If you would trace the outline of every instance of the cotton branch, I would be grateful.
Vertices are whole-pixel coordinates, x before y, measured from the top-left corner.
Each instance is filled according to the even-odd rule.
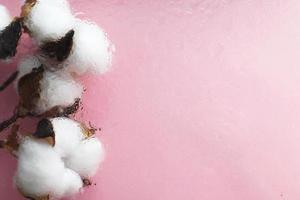
[[[4,90],[13,82],[15,82],[13,81],[17,78],[18,74],[18,71],[15,72],[9,76],[7,80],[2,83],[2,85],[0,85],[0,92]]]

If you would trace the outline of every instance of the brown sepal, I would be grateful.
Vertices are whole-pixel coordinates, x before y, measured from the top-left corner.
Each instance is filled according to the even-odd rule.
[[[37,103],[40,97],[41,88],[40,87],[40,82],[43,77],[44,70],[43,66],[38,67],[40,68],[34,68],[31,73],[27,74],[20,79],[18,83],[18,91],[20,99],[19,105],[19,109],[22,110],[27,110],[29,113],[34,114],[34,111]],[[21,113],[24,114],[26,113]]]
[[[12,128],[10,133],[5,141],[1,141],[0,144],[0,148],[2,148],[6,150],[13,155],[15,155],[15,152],[17,152],[19,147],[20,142],[19,131],[19,125],[15,124]]]
[[[33,135],[35,138],[42,139],[44,140],[52,146],[56,145],[55,144],[55,134],[53,126],[51,121],[50,120],[45,118],[45,119],[40,120],[38,123],[37,128],[35,132]]]
[[[17,51],[17,47],[22,34],[22,20],[19,18],[17,18],[9,24],[5,29],[0,32],[0,59],[7,59],[12,57],[15,56],[15,55]]]
[[[56,41],[49,41],[45,43],[40,47],[43,53],[50,58],[53,59],[58,60],[56,61],[61,62],[68,58],[68,57],[70,54],[73,46],[73,42],[74,30],[69,30],[71,31],[67,32],[65,36],[60,39]]]
[[[81,180],[83,181],[83,187],[87,187],[91,185],[92,185],[92,181],[88,179],[84,178],[86,179]]]
[[[28,16],[28,15],[31,11],[31,10],[34,6],[35,5],[37,0],[26,0],[26,1],[21,8],[21,12],[20,17],[24,18]]]
[[[79,124],[81,125],[82,133],[84,134],[85,138],[89,138],[93,136],[94,135],[95,135],[97,129],[88,127],[88,126],[83,123]]]

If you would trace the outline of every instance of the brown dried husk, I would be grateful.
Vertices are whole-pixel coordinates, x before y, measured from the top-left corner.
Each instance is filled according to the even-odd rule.
[[[38,1],[36,0],[26,0],[22,7],[21,8],[21,12],[20,16],[23,18],[27,17],[36,3]]]
[[[82,134],[84,135],[86,139],[92,137],[94,134],[95,136],[95,133],[96,129],[92,128],[90,128],[86,125],[84,123],[80,123],[80,126],[82,130]]]
[[[11,133],[10,133],[5,141],[2,141],[0,146],[4,149],[10,153],[15,156],[17,151],[18,151],[20,143],[19,138],[18,132],[19,130],[19,125],[14,125],[11,130]]]
[[[19,114],[24,115],[28,114],[25,112],[28,112],[34,115],[35,113],[35,108],[39,100],[40,96],[41,89],[40,86],[40,81],[42,80],[43,76],[44,70],[43,66],[41,66],[38,68],[33,69],[31,73],[27,74],[20,79],[18,83],[18,91],[20,99],[19,102],[19,108],[21,113]]]
[[[49,58],[54,59],[58,62],[62,62],[68,58],[71,52],[73,46],[73,42],[74,30],[70,30],[70,31],[66,33],[64,37],[60,38],[59,40],[53,41],[48,41],[46,42],[40,47],[43,53],[49,57]]]
[[[17,52],[17,47],[22,34],[22,23],[20,18],[16,18],[16,19],[9,24],[9,25],[4,28],[4,30],[0,31],[0,59],[4,59],[4,60],[15,56]]]

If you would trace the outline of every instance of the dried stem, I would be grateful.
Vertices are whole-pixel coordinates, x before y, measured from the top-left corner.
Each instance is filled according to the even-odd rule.
[[[13,116],[6,120],[0,123],[0,132],[1,132],[12,125],[14,123],[21,117],[18,112],[15,112]]]
[[[31,117],[53,118],[54,117],[68,117],[73,114],[76,113],[79,108],[80,104],[80,99],[78,98],[71,106],[64,108],[63,108],[59,106],[55,107],[52,109],[41,115],[34,115],[29,112],[25,109],[26,110],[22,109],[22,106],[18,106],[13,116],[6,120],[0,123],[0,132],[1,132],[7,128],[8,128],[20,118],[24,118],[28,116]]]
[[[8,87],[17,77],[19,72],[17,71],[13,73],[12,73],[4,83],[1,84],[3,85],[0,85],[0,91],[2,91]]]

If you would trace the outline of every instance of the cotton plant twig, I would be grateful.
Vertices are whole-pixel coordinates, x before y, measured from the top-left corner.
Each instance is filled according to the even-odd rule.
[[[19,72],[17,71],[13,72],[0,86],[0,92],[6,89],[10,84],[14,82],[14,81],[17,77]]]
[[[64,108],[60,106],[55,107],[49,111],[41,115],[37,115],[37,116],[31,114],[31,113],[17,109],[15,113],[8,119],[0,123],[0,132],[8,128],[13,124],[19,119],[21,118],[25,118],[26,116],[43,118],[58,117],[68,117],[73,114],[75,114],[78,110],[80,106],[80,99],[76,99],[75,103],[72,105]]]
[[[35,132],[29,136],[23,138],[18,151],[18,163],[17,172],[15,177],[16,185],[22,195],[30,199],[39,200],[44,198],[47,199],[47,194],[50,194],[49,198],[54,197],[61,196],[60,190],[52,190],[48,191],[43,189],[38,193],[34,187],[37,184],[51,185],[53,189],[56,185],[69,194],[74,194],[79,193],[80,189],[92,185],[91,177],[94,175],[99,165],[102,161],[104,157],[104,151],[100,140],[92,135],[87,137],[85,132],[86,127],[81,123],[71,119],[63,117],[53,118],[42,119],[38,124]],[[32,186],[28,185],[27,180],[29,176]],[[48,139],[53,138],[54,143]],[[59,185],[58,182],[62,183],[66,185]],[[54,172],[59,173],[56,177]],[[43,198],[38,198],[40,194]],[[34,170],[36,169],[43,169],[41,170]],[[40,173],[43,173],[41,177]],[[64,180],[69,180],[65,182]]]
[[[18,113],[13,113],[15,114],[8,119],[0,123],[0,132],[1,132],[7,128],[8,128],[14,123],[21,117]]]
[[[0,38],[0,59],[4,60],[15,55],[18,42],[23,32],[27,33],[38,45],[39,51],[20,62],[18,68],[0,87],[0,92],[9,86],[17,78],[17,92],[19,96],[19,101],[12,116],[0,124],[0,132],[12,126],[11,132],[6,139],[0,142],[0,148],[5,149],[17,157],[17,168],[14,179],[16,187],[24,197],[33,200],[49,200],[53,198],[61,198],[77,194],[84,187],[92,185],[91,177],[95,175],[98,167],[105,157],[105,153],[100,140],[93,135],[98,131],[89,124],[89,126],[71,119],[70,115],[76,113],[80,106],[83,90],[81,83],[76,79],[75,75],[81,75],[87,72],[102,73],[106,72],[110,66],[112,53],[110,49],[111,45],[105,32],[94,23],[77,19],[66,0],[57,1],[49,0],[26,0],[22,8],[20,17],[13,20],[9,17],[5,22],[6,28],[1,27]],[[19,127],[15,122],[26,117],[43,118],[38,123],[37,128],[35,132],[21,138],[19,134]]]
[[[8,135],[7,139],[0,141],[0,149],[4,149],[5,150],[18,159],[18,151],[22,151],[22,148],[18,148],[22,145],[22,137],[19,132],[19,125],[15,124],[11,129],[11,133]],[[22,195],[27,199],[34,200],[48,200],[50,199],[50,195],[38,196],[30,196],[20,189],[22,188],[17,188]],[[54,145],[47,140],[48,137],[39,137],[38,138],[36,134],[31,134],[27,136],[23,136],[23,140],[27,137],[32,138],[32,139],[37,138],[41,140],[46,140],[44,141],[50,144],[54,149]],[[88,187],[92,185],[92,183],[91,179],[86,177],[82,177],[82,187]],[[52,124],[48,124],[51,126],[38,126],[36,130],[44,134],[47,129],[51,128],[53,132],[54,130]],[[47,121],[51,123],[48,119],[44,119],[39,122]],[[85,133],[82,131],[81,133],[85,136]],[[78,123],[75,121],[73,121],[74,124]],[[55,138],[55,135],[50,136]],[[85,140],[89,139],[84,137],[85,139],[83,140]],[[80,124],[81,127],[84,124]],[[93,136],[89,136],[89,138],[91,137]],[[63,119],[65,118],[60,118]],[[58,133],[61,134],[63,133]]]
[[[39,96],[38,91],[39,93],[38,85],[35,83],[38,82],[41,78],[41,73],[43,72],[43,68],[33,69],[33,73],[30,74],[26,77],[22,78],[19,82],[19,84],[21,87],[19,90],[20,101],[18,106],[16,107],[15,111],[12,116],[8,119],[0,123],[0,132],[4,130],[14,123],[20,118],[22,118],[29,115],[31,113],[27,110],[29,109],[35,105],[36,101],[36,100]]]

